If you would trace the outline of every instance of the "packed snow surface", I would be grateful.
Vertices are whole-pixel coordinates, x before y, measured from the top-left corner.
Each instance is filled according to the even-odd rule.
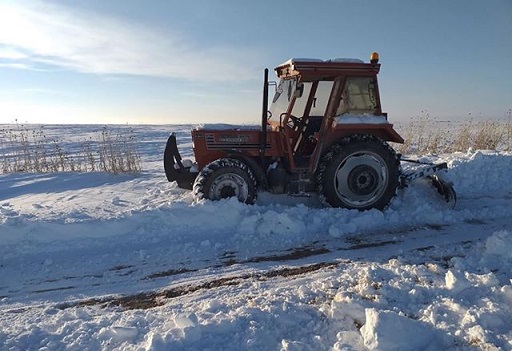
[[[0,350],[260,350],[512,350],[512,181],[512,153],[476,150],[448,155],[407,155],[428,161],[449,163],[446,178],[454,183],[459,198],[456,208],[450,210],[426,180],[420,180],[399,191],[386,211],[356,211],[323,207],[315,196],[298,198],[260,193],[256,205],[245,205],[233,200],[195,202],[190,193],[166,181],[162,163],[163,149],[170,131],[176,132],[183,157],[192,157],[190,126],[130,126],[136,133],[144,168],[142,173],[116,175],[100,173],[0,174]],[[98,126],[46,126],[44,131],[72,143]]]

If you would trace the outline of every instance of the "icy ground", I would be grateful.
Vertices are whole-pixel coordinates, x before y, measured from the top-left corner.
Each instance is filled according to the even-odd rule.
[[[168,132],[175,129],[185,157],[192,154],[188,126],[134,126],[145,170],[136,176],[93,173],[18,174],[0,175],[0,350],[260,350],[512,350],[512,181],[512,153],[483,151],[424,157],[433,161],[447,161],[460,199],[454,211],[447,208],[427,182],[420,180],[410,187],[400,191],[387,210],[362,212],[320,207],[316,199],[260,195],[257,205],[247,206],[232,200],[195,203],[189,193],[166,181],[161,160]],[[46,131],[74,143],[77,136],[99,126],[49,126]]]

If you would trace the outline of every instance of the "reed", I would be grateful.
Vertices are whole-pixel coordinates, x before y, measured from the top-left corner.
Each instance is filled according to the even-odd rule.
[[[487,150],[512,151],[512,112],[510,109],[505,120],[501,119],[475,120],[471,118],[464,122],[442,121],[435,118],[431,118],[428,113],[423,113],[421,116],[412,118],[409,122],[403,125],[398,125],[397,128],[404,138],[405,142],[396,146],[397,151],[403,154],[437,154],[442,153],[465,152],[469,150]]]
[[[111,173],[134,173],[142,170],[142,164],[134,132],[131,128],[116,130],[111,127],[104,127],[96,137],[90,137],[81,141],[72,143],[66,143],[58,138],[48,138],[44,131],[44,126],[30,127],[17,124],[0,129],[0,173],[28,172],[37,173],[62,172],[94,172],[99,171]]]

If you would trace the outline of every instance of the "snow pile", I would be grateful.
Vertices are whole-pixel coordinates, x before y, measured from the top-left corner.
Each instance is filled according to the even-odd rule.
[[[477,196],[504,197],[512,195],[512,184],[508,181],[503,181],[510,178],[510,171],[512,168],[512,155],[509,153],[505,153],[493,151],[473,151],[469,150],[466,154],[453,154],[448,163],[450,170],[450,176],[457,180],[457,188],[466,196]]]
[[[146,171],[135,175],[112,175],[97,173],[18,174],[0,175],[0,345],[7,350],[251,350],[512,350],[512,274],[512,228],[509,220],[512,215],[512,153],[482,151],[423,157],[425,161],[449,163],[450,171],[443,176],[454,182],[459,201],[455,210],[448,209],[426,179],[398,192],[387,210],[363,212],[322,207],[316,197],[296,198],[260,193],[256,204],[250,207],[232,199],[217,202],[195,201],[189,193],[166,181],[161,160],[169,130],[175,130],[183,157],[192,155],[189,126],[134,126]],[[63,135],[73,143],[79,130],[57,126],[45,127],[46,132]],[[84,134],[97,127],[80,126]]]
[[[430,325],[401,315],[390,311],[379,311],[373,308],[368,308],[365,312],[366,321],[361,330],[364,345],[371,350],[425,350],[431,343],[434,336],[434,332]],[[416,337],[411,340],[412,334]]]
[[[438,264],[428,262],[423,264],[407,265],[395,258],[384,264],[363,264],[360,268],[349,273],[336,294],[330,307],[330,313],[333,319],[337,320],[343,331],[339,333],[338,350],[354,344],[373,350],[431,350],[446,349],[462,343],[484,349],[490,349],[499,346],[509,350],[512,346],[510,339],[510,324],[508,317],[512,311],[511,303],[512,291],[509,268],[512,264],[510,253],[493,251],[497,240],[510,250],[512,246],[512,233],[504,230],[493,234],[485,243],[468,252],[465,258],[455,257],[446,263],[451,267],[447,270]],[[359,338],[354,331],[361,326]],[[489,266],[497,266],[501,266],[490,271]]]

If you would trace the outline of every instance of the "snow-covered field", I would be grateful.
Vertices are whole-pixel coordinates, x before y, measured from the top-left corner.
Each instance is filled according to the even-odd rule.
[[[316,198],[294,198],[261,194],[253,207],[231,200],[195,203],[191,194],[166,181],[162,163],[163,150],[169,131],[177,131],[183,157],[192,156],[188,126],[132,126],[137,137],[145,171],[135,175],[117,175],[97,173],[0,174],[0,350],[10,350],[420,350],[512,350],[512,153],[471,150],[465,153],[424,157],[432,161],[447,161],[459,200],[455,209],[449,210],[426,181],[418,180],[413,186],[400,191],[387,210],[362,212],[321,207]],[[45,132],[72,142],[99,126],[45,126]]]

